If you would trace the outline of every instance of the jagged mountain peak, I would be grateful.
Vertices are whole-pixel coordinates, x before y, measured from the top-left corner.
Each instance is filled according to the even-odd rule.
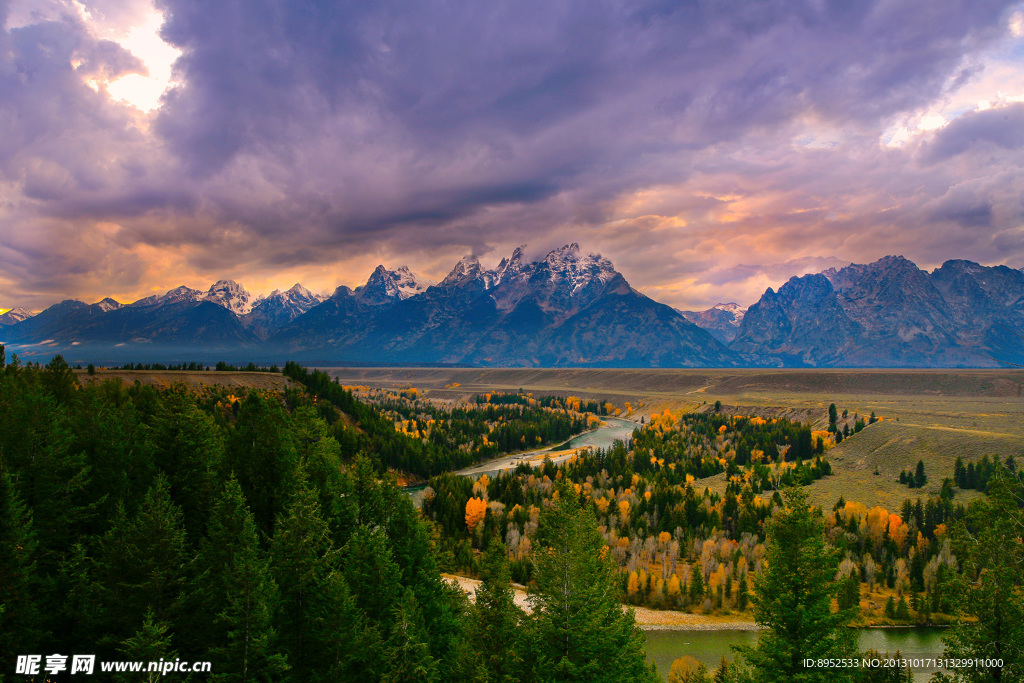
[[[307,312],[327,299],[328,297],[315,294],[301,284],[297,283],[285,291],[276,289],[268,296],[257,299],[249,313],[241,316],[241,323],[261,339],[265,339],[270,334],[286,325],[299,316]],[[347,287],[343,290],[346,295],[350,293]]]
[[[553,274],[561,276],[569,280],[573,288],[577,289],[596,278],[602,282],[608,282],[618,274],[610,260],[598,254],[584,254],[577,243],[572,243],[549,252],[544,261]]]
[[[108,296],[95,304],[95,306],[99,307],[103,312],[106,312],[120,308],[123,305]]]
[[[380,264],[373,272],[365,284],[357,289],[357,295],[362,302],[373,305],[377,305],[406,299],[426,291],[434,282],[418,275],[405,266],[390,270]]]
[[[15,307],[0,315],[0,325],[12,325],[32,317],[36,315],[31,311],[22,307]]]
[[[201,299],[220,305],[239,316],[248,314],[256,301],[253,296],[235,281],[228,279],[218,280]]]
[[[723,344],[728,344],[736,335],[748,308],[739,306],[735,301],[728,303],[719,303],[704,311],[679,311],[687,320],[710,333]]]
[[[204,293],[200,291],[181,285],[162,294],[153,295],[136,301],[129,305],[134,307],[153,306],[158,306],[189,301],[200,301]]]
[[[483,272],[479,259],[474,255],[466,255],[458,262],[444,279],[440,282],[440,287],[448,287],[461,285],[479,278]]]
[[[502,258],[499,264],[493,272],[492,282],[495,286],[523,272],[524,268],[523,257],[523,251],[526,245],[522,245],[515,248],[510,258]]]
[[[253,306],[254,310],[272,300],[287,302],[323,301],[326,297],[315,294],[299,283],[297,283],[287,290],[274,289],[268,296],[259,296]]]

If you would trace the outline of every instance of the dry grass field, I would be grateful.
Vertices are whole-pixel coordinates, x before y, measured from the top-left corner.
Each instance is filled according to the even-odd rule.
[[[719,399],[728,412],[788,417],[825,427],[829,403],[865,417],[873,411],[883,419],[828,452],[835,474],[808,487],[814,503],[830,508],[839,497],[897,510],[904,498],[936,493],[943,478],[951,476],[956,456],[975,461],[984,455],[1013,456],[1024,466],[1024,370],[976,370],[658,369],[454,369],[422,368],[329,368],[344,384],[391,388],[414,386],[427,398],[457,399],[488,391],[522,389],[539,394],[572,395],[640,406],[639,413],[707,409]],[[923,459],[930,482],[921,490],[911,490],[897,482],[900,471],[914,468]],[[699,481],[715,490],[725,487],[721,476]],[[975,493],[958,493],[958,500],[969,500]]]
[[[281,391],[293,381],[279,374],[254,372],[178,371],[126,370],[97,368],[95,375],[89,376],[85,370],[76,370],[75,374],[81,384],[119,378],[124,384],[132,384],[136,381],[146,384],[164,388],[176,383],[184,383],[192,390],[213,386],[242,389],[253,388],[261,390]]]

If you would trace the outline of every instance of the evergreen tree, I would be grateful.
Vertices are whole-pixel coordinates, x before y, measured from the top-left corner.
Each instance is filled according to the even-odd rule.
[[[386,535],[379,527],[360,526],[352,536],[343,550],[345,578],[356,597],[357,605],[373,623],[386,625],[385,633],[389,629],[393,611],[402,594],[400,582],[401,571],[393,559]]]
[[[272,619],[278,603],[278,589],[272,577],[270,563],[261,550],[255,523],[247,507],[239,483],[232,477],[214,507],[209,526],[209,533],[201,547],[198,564],[203,569],[197,580],[197,592],[205,599],[193,608],[216,615],[205,644],[210,650],[215,679],[240,683],[278,680],[287,668],[286,658],[278,653]],[[186,632],[200,629],[188,628]]]
[[[944,657],[981,659],[991,662],[991,666],[964,668],[936,676],[935,681],[960,683],[1003,682],[1024,680],[1024,597],[1020,589],[1024,582],[1024,552],[1020,540],[1024,522],[1024,484],[1001,468],[994,475],[988,499],[972,504],[968,511],[968,519],[956,522],[951,534],[955,554],[961,560],[963,572],[958,575],[946,574],[948,585],[941,588],[949,596],[961,618],[943,638],[945,646]]]
[[[703,571],[699,566],[694,565],[691,570],[691,576],[689,584],[689,596],[692,603],[696,605],[699,604],[703,597],[705,592]]]
[[[793,487],[785,490],[785,507],[777,510],[768,525],[766,543],[766,566],[755,578],[754,609],[756,622],[765,628],[756,645],[742,650],[761,681],[821,682],[844,680],[845,672],[804,668],[802,661],[806,658],[841,658],[854,654],[852,636],[845,627],[852,617],[850,610],[832,613],[831,602],[837,591],[835,577],[838,565],[837,553],[828,547],[825,541],[823,521],[810,506],[803,488]]]
[[[740,577],[737,600],[737,606],[741,611],[746,609],[750,598],[749,594],[746,571]]]
[[[217,485],[217,474],[221,467],[224,450],[223,439],[212,417],[197,408],[192,397],[183,385],[177,385],[163,396],[162,406],[154,422],[153,433],[156,461],[170,481],[172,496],[182,509],[185,527],[191,538],[199,538],[206,527],[208,513]]]
[[[38,608],[39,577],[37,573],[36,554],[37,543],[31,514],[19,497],[8,474],[0,472],[0,662],[14,662],[17,655],[35,652],[42,639],[41,618]]]
[[[68,365],[62,355],[56,355],[46,366],[41,378],[43,385],[59,404],[65,404],[69,403],[74,394],[77,384],[73,371]]]
[[[274,520],[282,511],[289,498],[295,481],[298,461],[287,418],[277,403],[269,401],[253,389],[241,402],[236,423],[228,440],[227,451],[227,464],[237,477],[249,503],[260,531],[270,537]]]
[[[525,613],[515,605],[508,564],[503,546],[495,542],[488,550],[484,562],[482,583],[475,591],[475,605],[469,614],[465,646],[470,661],[462,666],[474,673],[481,672],[479,677],[494,683],[509,683],[526,679],[524,654],[529,648]]]
[[[316,494],[308,485],[301,467],[297,472],[299,480],[290,504],[279,520],[271,548],[275,575],[281,594],[278,630],[282,646],[297,680],[338,680],[348,668],[353,638],[352,628],[357,624],[353,601],[347,585],[336,574],[338,552],[333,546],[328,525],[321,516]]]
[[[925,467],[923,461],[919,459],[914,476],[914,488],[922,488],[927,481],[927,479],[925,472]]]
[[[382,679],[382,683],[435,683],[440,680],[437,663],[430,653],[428,638],[421,610],[411,589],[406,589],[403,598],[395,609],[391,633],[386,645],[390,665]]]
[[[155,623],[165,623],[170,617],[171,610],[180,598],[186,559],[186,540],[180,509],[170,500],[168,482],[159,474],[153,486],[147,493],[136,514],[129,519],[122,508],[100,544],[99,588],[103,613],[111,635],[126,634],[126,628],[132,629],[142,621],[145,613],[151,613]]]
[[[656,673],[645,661],[642,633],[636,628],[632,611],[623,612],[619,600],[619,584],[616,569],[607,556],[607,550],[591,509],[581,509],[578,498],[572,486],[563,483],[558,490],[559,496],[552,506],[542,512],[537,536],[541,547],[536,559],[536,584],[530,595],[536,632],[537,679],[541,681],[656,681]]]
[[[152,610],[146,610],[141,626],[132,636],[125,639],[118,648],[124,660],[148,662],[156,662],[160,660],[174,660],[178,653],[172,649],[172,636],[168,633],[169,627],[167,622],[156,618]],[[155,683],[164,679],[162,673],[158,671],[153,672],[147,671],[142,674],[123,674],[115,675],[115,680],[134,683],[141,680],[147,683]]]
[[[850,609],[859,610],[860,592],[860,583],[854,570],[846,578],[841,581],[839,594],[837,599],[837,603],[840,610],[846,610]]]
[[[908,606],[905,596],[901,596],[900,600],[895,609],[895,619],[902,621],[910,621],[910,616]]]

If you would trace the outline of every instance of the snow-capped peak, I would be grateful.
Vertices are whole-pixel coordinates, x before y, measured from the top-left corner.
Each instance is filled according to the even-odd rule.
[[[480,276],[482,269],[479,260],[474,255],[467,255],[462,258],[453,268],[449,274],[441,281],[440,286],[444,287],[462,284]]]
[[[742,307],[733,301],[728,303],[719,303],[712,307],[713,310],[719,310],[731,313],[740,317],[747,311],[747,307]]]
[[[396,300],[403,300],[419,294],[435,283],[412,272],[408,267],[404,266],[394,270],[388,270],[384,265],[379,265],[371,275],[366,284],[357,289],[357,295],[362,302],[370,304],[381,304]]]
[[[32,311],[21,307],[15,307],[0,315],[0,325],[12,325],[32,317],[35,315]]]
[[[300,284],[297,283],[287,290],[283,291],[276,289],[266,296],[260,295],[253,304],[253,309],[257,308],[273,301],[274,302],[307,310],[313,306],[325,300],[327,296],[315,294]]]
[[[423,277],[413,272],[407,266],[402,266],[395,270],[390,272],[398,290],[399,298],[406,299],[425,291],[427,288],[436,284],[434,281]]]
[[[102,312],[108,312],[112,310],[115,310],[123,306],[118,302],[108,297],[103,299],[95,305],[99,307]]]
[[[209,301],[225,308],[238,315],[246,315],[251,311],[255,301],[251,294],[233,280],[219,280],[202,296],[202,300]]]
[[[492,274],[491,278],[491,285],[496,286],[510,279],[523,272],[524,268],[523,259],[523,251],[525,244],[516,248],[509,259],[503,258]]]
[[[567,281],[572,293],[594,282],[606,283],[612,280],[617,274],[611,261],[597,254],[582,255],[578,243],[572,243],[551,251],[545,258],[545,262],[550,270],[552,279],[558,277]]]
[[[201,291],[192,289],[185,286],[180,286],[160,295],[153,295],[139,300],[129,305],[137,307],[155,305],[163,305],[183,302],[188,301],[200,301],[204,295]]]

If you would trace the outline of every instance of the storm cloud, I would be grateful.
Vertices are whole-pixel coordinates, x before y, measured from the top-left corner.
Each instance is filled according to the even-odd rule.
[[[1020,139],[1023,103],[997,101],[984,110],[961,112],[938,128],[912,131],[899,146],[884,143],[885,130],[939,107],[954,108],[958,95],[981,83],[1014,88],[1019,82],[999,71],[1022,40],[1012,27],[1021,8],[1012,2],[775,0],[734,2],[432,2],[385,3],[264,0],[158,0],[163,40],[181,51],[161,107],[148,114],[113,100],[103,84],[146,67],[105,33],[153,10],[147,2],[86,2],[84,14],[70,4],[0,1],[0,123],[0,305],[39,308],[62,298],[133,297],[181,284],[206,287],[213,278],[234,277],[255,290],[301,281],[317,289],[360,282],[380,260],[440,277],[463,252],[496,259],[523,242],[538,247],[573,241],[611,258],[635,287],[682,309],[730,299],[747,305],[766,288],[814,268],[900,253],[928,267],[954,257],[1023,266]]]

